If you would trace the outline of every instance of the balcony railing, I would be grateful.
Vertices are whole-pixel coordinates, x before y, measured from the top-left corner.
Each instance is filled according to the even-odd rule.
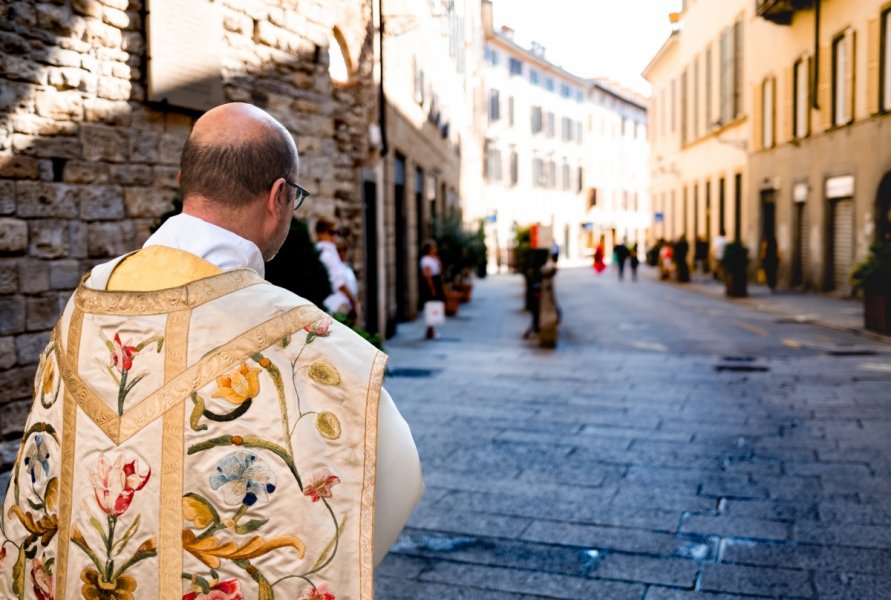
[[[795,12],[804,9],[811,8],[814,4],[816,0],[756,0],[756,14],[761,17],[774,23],[781,25],[790,25]]]

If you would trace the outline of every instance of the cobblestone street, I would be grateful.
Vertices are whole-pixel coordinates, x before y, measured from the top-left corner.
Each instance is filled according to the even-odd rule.
[[[512,274],[475,282],[474,299],[444,326],[442,341],[424,342],[421,322],[405,324],[387,345],[392,373],[385,383],[413,430],[423,461],[427,493],[405,532],[377,572],[377,596],[383,600],[437,598],[562,598],[638,600],[769,598],[878,599],[891,597],[891,394],[891,345],[758,311],[749,306],[656,281],[647,273],[637,284],[582,269],[561,269],[555,283],[563,315],[558,350],[545,352],[521,337],[530,317],[522,309],[522,278]]]

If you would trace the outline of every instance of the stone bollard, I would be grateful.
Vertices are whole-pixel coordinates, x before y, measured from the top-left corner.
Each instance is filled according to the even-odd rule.
[[[553,263],[549,263],[541,268],[541,285],[538,322],[539,334],[539,345],[543,348],[555,348],[557,343],[557,331],[560,318],[559,311],[554,292],[554,277],[557,271]]]

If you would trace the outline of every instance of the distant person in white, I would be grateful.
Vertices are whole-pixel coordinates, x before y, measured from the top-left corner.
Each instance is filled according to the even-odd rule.
[[[323,302],[325,308],[330,314],[341,313],[358,316],[360,309],[356,294],[350,290],[348,283],[349,277],[336,245],[337,227],[333,220],[321,217],[316,224],[315,228],[317,241],[316,246],[320,253],[319,257],[327,270],[332,292]]]

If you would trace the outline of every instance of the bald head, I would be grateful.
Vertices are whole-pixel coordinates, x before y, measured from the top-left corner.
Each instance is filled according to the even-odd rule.
[[[266,112],[249,104],[231,103],[213,108],[197,120],[183,149],[181,163],[180,187],[185,203],[192,196],[200,196],[208,200],[232,207],[242,207],[261,197],[277,179],[284,177],[293,181],[297,179],[297,152],[292,137],[282,125]]]

